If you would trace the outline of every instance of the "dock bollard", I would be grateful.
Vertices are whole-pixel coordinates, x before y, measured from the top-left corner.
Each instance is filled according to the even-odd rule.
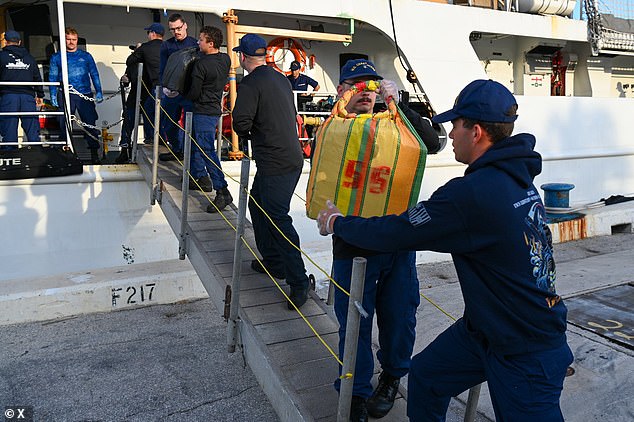
[[[564,183],[548,183],[546,184],[542,184],[541,188],[544,192],[544,206],[551,208],[569,208],[569,193],[575,186],[574,184]]]

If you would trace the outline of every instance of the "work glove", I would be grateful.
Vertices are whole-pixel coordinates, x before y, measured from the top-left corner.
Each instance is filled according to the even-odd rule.
[[[54,107],[58,108],[59,107],[58,100],[56,95],[52,96],[51,97],[51,103]]]
[[[326,236],[333,233],[334,221],[338,216],[343,216],[339,209],[329,200],[327,200],[326,205],[326,209],[319,211],[317,219],[317,224],[319,232],[322,236]]]
[[[380,81],[379,93],[382,97],[386,104],[389,103],[390,99],[391,98],[398,102],[399,97],[397,84],[393,81],[383,79],[385,80]]]
[[[101,92],[97,92],[96,95],[96,102],[99,103],[103,102],[103,94]]]
[[[163,89],[162,89],[165,96],[169,98],[173,98],[179,95],[179,92],[177,91],[171,90],[168,88],[167,87],[163,87]]]

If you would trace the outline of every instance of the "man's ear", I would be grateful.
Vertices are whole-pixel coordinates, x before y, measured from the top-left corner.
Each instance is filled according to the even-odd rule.
[[[482,127],[477,123],[473,126],[472,130],[474,131],[474,143],[478,143],[482,138],[484,133]]]

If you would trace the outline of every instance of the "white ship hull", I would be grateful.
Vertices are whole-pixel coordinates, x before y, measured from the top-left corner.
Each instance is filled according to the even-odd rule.
[[[432,108],[437,112],[450,108],[459,90],[474,78],[492,78],[508,86],[517,96],[520,116],[516,124],[516,132],[531,132],[537,137],[537,149],[544,157],[544,170],[535,183],[572,182],[576,187],[571,193],[571,205],[597,201],[610,195],[634,193],[634,145],[629,117],[634,115],[634,93],[623,86],[634,86],[634,58],[626,54],[612,57],[594,57],[588,39],[586,22],[557,16],[542,16],[412,0],[393,1],[396,37],[406,64],[414,70]],[[114,267],[128,264],[132,249],[134,263],[156,262],[177,257],[176,242],[158,208],[149,206],[149,193],[139,180],[113,183],[69,179],[59,184],[47,182],[0,182],[0,211],[3,239],[11,239],[0,248],[3,265],[0,281],[40,277],[58,273]],[[305,42],[306,51],[316,57],[315,67],[306,71],[322,85],[322,92],[334,92],[338,81],[340,53],[367,53],[385,78],[396,80],[404,89],[414,92],[396,55],[388,2],[346,1],[155,1],[83,1],[63,2],[65,24],[74,26],[87,41],[86,49],[96,58],[105,92],[117,91],[129,52],[128,45],[145,39],[143,28],[153,19],[149,8],[156,8],[164,25],[170,12],[182,12],[189,23],[190,36],[203,24],[225,27],[220,17],[232,7],[242,25],[306,30],[321,23],[325,32],[348,34],[354,27],[353,42],[347,46],[332,42]],[[425,198],[450,179],[461,175],[465,167],[455,162],[450,141],[442,153],[429,157],[420,198]],[[305,217],[302,200],[293,201],[293,218],[300,231],[302,245],[329,269],[330,241],[317,235],[313,222]],[[563,50],[568,60],[565,96],[550,97],[550,63],[531,53],[537,46]],[[117,99],[98,105],[99,121],[115,122],[120,116],[120,103]],[[52,27],[55,34],[58,2],[49,1]],[[101,168],[103,174],[121,174],[121,167]],[[224,162],[226,172],[236,175],[237,165]],[[304,198],[305,175],[297,193]],[[434,254],[420,254],[419,259],[437,259]],[[114,127],[114,145],[118,139],[118,127]],[[229,187],[237,193],[237,184]]]

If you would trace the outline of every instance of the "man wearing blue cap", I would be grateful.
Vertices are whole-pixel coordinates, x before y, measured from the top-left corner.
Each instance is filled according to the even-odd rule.
[[[420,302],[415,262],[415,252],[406,250],[386,253],[359,247],[338,236],[333,236],[333,278],[348,292],[351,285],[353,257],[365,257],[367,261],[362,304],[369,315],[360,322],[352,398],[351,421],[362,422],[367,420],[368,414],[375,418],[384,417],[391,410],[398,391],[400,379],[408,373],[415,339],[416,310]],[[386,103],[391,98],[398,99],[396,82],[384,80],[377,72],[374,63],[366,59],[354,59],[346,62],[341,70],[337,92],[339,96],[359,82],[371,80],[381,80],[380,93]],[[339,323],[339,356],[343,359],[349,297],[338,288],[335,292],[334,310]],[[349,113],[362,114],[373,113],[377,92],[364,91],[353,95],[345,108]],[[373,317],[376,310],[379,345],[377,357],[382,369],[377,387],[373,392],[371,381],[374,374],[374,360],[372,348]],[[439,151],[438,137],[428,121],[424,133],[419,134],[431,153]],[[340,380],[336,379],[335,388],[339,389]]]
[[[369,219],[342,216],[334,206],[321,211],[318,221],[321,234],[333,233],[354,245],[384,252],[402,250],[430,250],[452,254],[465,302],[464,315],[413,358],[409,376],[408,415],[411,421],[443,421],[451,398],[487,380],[496,419],[514,421],[563,421],[559,400],[567,367],[574,360],[566,341],[566,307],[555,289],[555,268],[551,234],[545,220],[544,206],[533,180],[541,171],[541,156],[534,151],[535,137],[525,133],[511,136],[516,118],[517,104],[515,98],[502,84],[489,80],[475,80],[462,90],[451,110],[436,116],[433,120],[438,123],[451,121],[453,127],[448,136],[452,139],[456,160],[468,165],[464,176],[452,180],[434,192],[431,197],[402,214]]]
[[[290,83],[293,91],[300,91],[304,92],[300,95],[307,97],[310,97],[310,93],[308,91],[308,86],[312,87],[312,92],[316,92],[321,88],[318,82],[312,78],[306,75],[301,73],[301,63],[297,61],[293,61],[290,66],[290,70],[291,74],[287,76]]]
[[[4,35],[6,45],[0,52],[0,82],[41,82],[42,80],[36,61],[25,48],[21,47],[21,38],[19,33],[13,30],[7,30]],[[42,86],[0,86],[0,112],[35,112],[43,103],[44,92]],[[0,117],[0,137],[3,143],[18,143],[18,120],[20,119],[26,138],[30,142],[39,142],[39,122],[37,116],[4,116]],[[14,149],[18,146],[5,146],[1,149]]]
[[[133,129],[134,113],[136,97],[136,89],[141,89],[141,107],[140,114],[143,120],[144,135],[145,143],[149,144],[153,142],[154,106],[154,99],[155,87],[159,85],[160,53],[165,28],[159,23],[155,22],[144,28],[147,34],[148,41],[136,47],[126,60],[126,72],[122,80],[123,84],[127,80],[131,87],[126,105],[122,135],[120,144],[121,151],[115,162],[120,164],[128,161],[130,157],[130,148],[131,136]],[[143,86],[136,87],[138,63],[143,63]]]
[[[233,129],[242,140],[251,139],[252,153],[257,165],[257,170],[252,186],[249,206],[257,247],[263,258],[263,264],[254,259],[251,266],[255,271],[264,272],[267,268],[270,274],[278,278],[285,278],[290,290],[287,306],[290,310],[301,307],[307,300],[309,284],[301,254],[298,249],[300,240],[289,215],[291,198],[301,175],[304,160],[298,138],[296,124],[296,112],[289,83],[285,76],[266,65],[265,57],[267,44],[263,38],[255,34],[246,34],[240,40],[240,44],[232,50],[238,52],[241,66],[248,72],[239,85],[237,99],[232,113]],[[269,216],[276,227],[271,224]]]

